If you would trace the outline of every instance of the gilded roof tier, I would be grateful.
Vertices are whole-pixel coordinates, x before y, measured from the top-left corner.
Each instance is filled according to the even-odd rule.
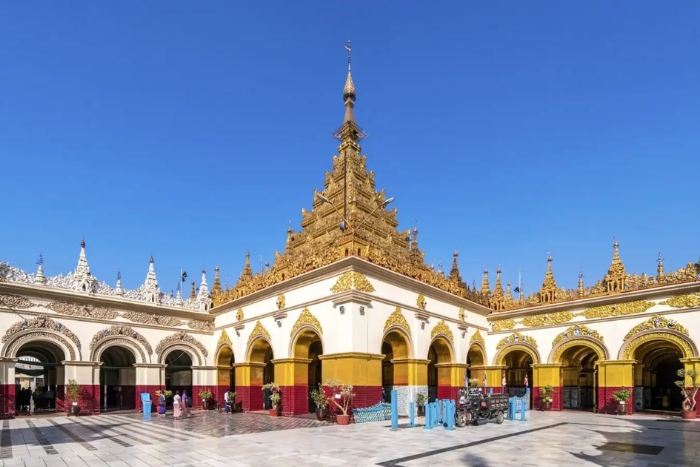
[[[213,294],[215,306],[237,299],[315,269],[331,264],[349,256],[357,256],[377,265],[428,284],[442,290],[487,306],[489,302],[488,296],[470,288],[462,281],[458,265],[458,252],[454,251],[452,267],[448,275],[425,264],[423,251],[418,247],[418,229],[400,231],[398,227],[397,210],[387,208],[394,198],[387,198],[385,190],[377,191],[375,184],[375,173],[367,169],[366,156],[361,154],[359,142],[366,135],[355,122],[354,111],[356,91],[349,68],[343,92],[345,114],[342,125],[333,135],[340,140],[337,155],[333,156],[331,171],[326,171],[323,191],[315,191],[310,211],[302,208],[301,231],[288,230],[284,253],[276,252],[273,266],[254,275],[250,266],[250,257],[247,253],[242,274],[234,287]],[[348,56],[351,49],[347,44]]]

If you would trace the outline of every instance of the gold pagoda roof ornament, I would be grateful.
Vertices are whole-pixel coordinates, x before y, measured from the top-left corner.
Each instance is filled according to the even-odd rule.
[[[362,155],[359,143],[366,135],[355,122],[354,108],[356,97],[356,88],[350,71],[352,47],[348,42],[346,49],[348,56],[348,68],[343,94],[345,113],[342,125],[333,135],[341,141],[332,162],[332,169],[326,172],[323,191],[315,190],[311,210],[302,209],[301,231],[294,231],[290,225],[287,229],[284,254],[276,253],[274,264],[255,275],[250,267],[250,256],[247,252],[244,270],[235,286],[227,292],[213,297],[215,306],[243,297],[272,285],[351,256],[359,257],[382,267],[488,307],[488,297],[470,288],[460,280],[456,251],[449,277],[432,269],[424,263],[424,253],[418,247],[418,229],[398,231],[397,210],[386,208],[395,199],[387,196],[385,190],[376,190],[374,172],[367,170],[366,156]]]
[[[550,253],[548,256],[548,262],[547,269],[543,283],[542,287],[539,291],[540,299],[542,303],[550,303],[555,301],[557,293],[557,287],[556,282],[554,278],[552,267],[552,263],[553,259]]]

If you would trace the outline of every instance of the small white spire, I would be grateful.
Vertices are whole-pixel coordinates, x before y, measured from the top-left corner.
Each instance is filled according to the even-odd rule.
[[[202,272],[202,277],[200,286],[198,292],[197,296],[198,308],[203,311],[207,311],[210,307],[211,301],[208,288],[205,269],[203,267]]]
[[[158,283],[156,278],[156,274],[154,268],[154,260],[152,255],[149,261],[149,268],[145,282],[143,287],[143,291],[145,300],[151,302],[156,303],[160,303],[160,292],[158,287]]]
[[[182,297],[181,295],[181,291],[180,287],[178,287],[176,296],[175,300],[175,304],[181,306],[183,303]]]
[[[122,295],[123,293],[122,285],[121,280],[121,275],[120,271],[118,271],[116,281],[115,293],[118,295]]]
[[[86,244],[84,238],[80,242],[81,249],[77,266],[74,274],[75,282],[75,290],[91,293],[94,292],[95,285],[95,281],[91,274],[86,255]]]
[[[47,281],[45,275],[44,277],[43,264],[43,256],[44,255],[40,254],[37,263],[38,266],[36,276],[36,282],[40,284],[45,284]]]

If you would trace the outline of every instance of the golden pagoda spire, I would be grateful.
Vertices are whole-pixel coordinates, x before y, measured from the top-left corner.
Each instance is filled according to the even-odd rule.
[[[605,286],[607,293],[618,293],[624,291],[626,287],[626,280],[627,282],[625,267],[621,260],[619,253],[619,245],[616,237],[613,246],[613,258],[609,269],[604,279]]]
[[[488,269],[485,269],[483,273],[481,292],[484,296],[490,296],[490,287],[489,282]]]
[[[191,283],[191,290],[190,297],[188,297],[192,300],[196,299],[196,296],[195,283],[193,280]]]
[[[661,252],[659,252],[657,262],[657,281],[660,283],[664,281],[664,262],[663,257]]]
[[[512,300],[513,299],[511,287],[511,282],[509,281],[507,282],[506,291],[506,298],[510,300]]]
[[[246,252],[245,262],[243,271],[241,275],[241,279],[248,279],[252,278],[253,275],[252,270],[250,256],[250,252],[248,249]]]
[[[452,267],[450,271],[450,278],[460,283],[462,282],[462,278],[460,272],[459,273],[458,258],[459,254],[457,249],[455,249],[453,254],[453,258]]]
[[[212,288],[212,293],[211,291],[213,297],[220,295],[222,292],[222,288],[220,280],[220,273],[219,268],[217,265],[215,268],[215,275],[214,282]]]
[[[502,296],[504,292],[503,293],[503,289],[501,279],[501,270],[500,265],[499,265],[496,272],[496,281],[494,289],[494,296]]]
[[[583,297],[585,295],[584,280],[584,275],[582,271],[580,269],[578,277],[578,293],[579,297]]]
[[[547,271],[543,283],[542,287],[539,292],[540,303],[544,303],[553,302],[556,298],[557,285],[553,275],[552,266],[552,258],[551,253],[548,257],[548,262]]]

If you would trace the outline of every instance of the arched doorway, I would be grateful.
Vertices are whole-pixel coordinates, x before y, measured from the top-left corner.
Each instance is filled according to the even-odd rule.
[[[429,362],[427,368],[428,392],[428,397],[429,401],[433,401],[441,397],[441,392],[445,392],[444,397],[447,398],[451,397],[451,379],[450,368],[445,368],[441,373],[439,365],[453,362],[451,346],[444,337],[436,337],[431,343],[428,353],[428,358]]]
[[[410,358],[409,338],[404,330],[397,327],[389,330],[384,336],[382,343],[381,352],[384,356],[382,363],[382,385],[384,393],[384,402],[391,402],[391,390],[396,389],[399,391],[410,384],[417,384],[409,382],[409,364],[407,360]],[[437,356],[434,362],[437,363]]]
[[[503,365],[506,366],[505,372],[507,387],[507,391],[510,397],[516,396],[521,397],[525,396],[528,388],[532,388],[533,384],[533,379],[532,366],[535,362],[529,352],[521,349],[513,349],[508,351],[502,357]],[[531,389],[530,394],[530,407],[533,407],[533,392]],[[501,385],[500,380],[489,384],[490,385]],[[527,377],[528,385],[526,388],[525,381]]]
[[[478,385],[482,384],[483,379],[485,372],[483,368],[486,362],[485,353],[482,347],[476,344],[472,344],[469,349],[467,355],[467,379],[475,379],[479,381]]]
[[[223,396],[226,391],[235,391],[235,373],[233,365],[235,364],[235,359],[233,349],[228,345],[222,345],[219,350],[216,360],[217,370],[217,384],[220,394],[218,398],[222,404],[223,402]]]
[[[301,330],[297,335],[294,341],[293,354],[293,358],[306,359],[310,360],[306,377],[307,382],[307,386],[306,390],[307,394],[308,405],[307,409],[309,413],[314,412],[316,408],[311,397],[311,391],[318,388],[318,385],[322,383],[322,363],[318,356],[323,355],[323,348],[321,339],[317,331],[310,327]]]
[[[251,386],[254,386],[257,381],[261,386],[274,382],[274,363],[272,363],[274,356],[271,344],[264,337],[259,337],[251,344],[249,352],[249,362],[259,364],[250,368],[250,376]],[[269,402],[270,391],[257,391],[257,393],[262,393],[262,401],[255,396],[256,391],[251,392],[251,410],[268,410],[272,408],[270,401]]]
[[[121,346],[114,345],[104,349],[100,357],[102,364],[100,368],[100,378],[101,400],[100,406],[102,411],[123,410],[134,410],[136,401],[135,387],[136,381],[136,370],[134,366],[136,362],[136,358],[131,350]]]
[[[597,405],[598,377],[597,367],[600,357],[598,351],[589,345],[581,343],[570,346],[561,352],[560,362],[562,366],[562,380],[563,384],[562,405],[563,409],[577,409],[594,411]]]
[[[196,396],[192,394],[192,356],[187,352],[180,349],[173,349],[167,355],[165,359],[165,386],[167,390],[172,390],[174,395],[178,391],[182,394],[186,390],[190,401]],[[170,398],[168,403],[172,404],[172,398]]]
[[[673,383],[680,379],[677,374],[678,370],[685,368],[680,359],[684,357],[683,350],[673,342],[662,340],[655,340],[643,344],[636,348],[633,357],[638,363],[635,367],[635,410],[658,411],[681,411],[683,400],[679,388]]]
[[[41,412],[63,410],[64,373],[62,362],[67,359],[63,350],[53,342],[41,340],[35,340],[23,344],[16,353],[18,361],[15,365],[15,392],[17,413],[28,413],[30,406],[30,397],[34,399],[34,412]]]

